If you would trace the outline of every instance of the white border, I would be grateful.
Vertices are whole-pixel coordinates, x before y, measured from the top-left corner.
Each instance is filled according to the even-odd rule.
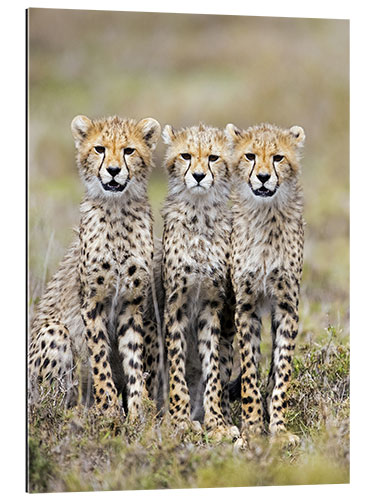
[[[161,0],[154,2],[143,0],[132,2],[108,0],[104,3],[96,0],[40,1],[30,4],[21,0],[6,8],[1,30],[2,64],[1,94],[2,98],[1,117],[2,137],[2,169],[6,169],[8,183],[2,186],[2,228],[1,261],[3,265],[1,298],[3,321],[1,325],[2,345],[1,388],[2,474],[2,494],[11,498],[25,495],[25,472],[24,354],[25,306],[24,301],[25,279],[25,255],[24,144],[25,89],[24,82],[24,10],[28,7],[69,8],[106,10],[124,10],[203,13],[295,17],[319,17],[351,20],[351,271],[352,389],[352,433],[351,486],[334,486],[241,488],[217,490],[188,490],[147,492],[148,497],[171,498],[177,495],[182,499],[190,497],[200,498],[233,495],[241,499],[253,495],[259,498],[309,498],[317,495],[346,497],[360,495],[367,498],[367,492],[373,490],[374,438],[373,423],[374,398],[368,387],[375,383],[370,371],[374,363],[374,326],[369,315],[373,308],[374,256],[374,161],[374,135],[372,123],[374,114],[374,79],[373,75],[374,23],[370,2],[365,0],[334,2],[319,0],[312,2],[269,0],[265,2],[252,2],[247,5],[241,1],[220,4],[216,1],[191,0],[183,4]],[[101,498],[121,496],[137,498],[146,494],[142,491],[128,492],[96,493]],[[79,499],[92,494],[79,493]],[[12,237],[12,244],[5,244],[8,237]]]

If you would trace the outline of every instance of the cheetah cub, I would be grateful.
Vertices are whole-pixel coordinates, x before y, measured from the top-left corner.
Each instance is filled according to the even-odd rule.
[[[229,431],[228,410],[222,408],[222,392],[230,377],[231,342],[222,336],[223,311],[230,281],[229,268],[231,223],[228,202],[230,191],[228,164],[228,148],[223,131],[202,125],[176,131],[168,124],[161,135],[167,146],[165,164],[168,174],[169,188],[163,211],[164,226],[163,239],[163,264],[162,273],[165,295],[164,319],[169,372],[169,411],[174,423],[186,424],[190,419],[203,421],[208,430],[218,436]],[[223,361],[220,366],[219,358]]]
[[[303,197],[299,179],[299,154],[305,138],[303,128],[295,126],[285,130],[267,123],[241,130],[229,123],[226,128],[227,137],[232,143],[233,184],[235,188],[233,198],[233,230],[231,238],[231,277],[236,299],[235,322],[239,343],[241,366],[242,430],[252,433],[263,432],[263,411],[259,389],[257,385],[257,367],[260,355],[261,309],[266,303],[270,306],[272,325],[272,358],[267,390],[267,408],[269,420],[269,431],[273,435],[285,430],[286,394],[291,374],[292,360],[298,328],[298,308],[304,244]]]
[[[118,394],[122,393],[124,406],[131,418],[139,416],[145,373],[151,374],[146,383],[149,392],[156,393],[155,381],[158,358],[158,343],[150,290],[153,253],[152,216],[147,194],[147,183],[152,164],[152,152],[160,135],[160,124],[150,117],[139,121],[114,117],[93,121],[83,115],[73,119],[71,127],[77,151],[77,164],[86,192],[80,207],[81,218],[78,234],[56,273],[51,280],[38,306],[31,330],[31,340],[29,350],[29,377],[32,393],[43,379],[64,390],[68,399],[73,399],[77,376],[76,367],[80,367],[81,374],[88,373],[87,379],[81,376],[89,388],[92,383],[95,403],[99,409],[118,412]]]

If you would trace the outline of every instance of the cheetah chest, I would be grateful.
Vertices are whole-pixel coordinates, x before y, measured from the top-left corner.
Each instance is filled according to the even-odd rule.
[[[280,229],[276,226],[259,227],[260,225],[249,224],[245,231],[243,228],[236,227],[232,237],[233,276],[235,281],[239,283],[243,280],[251,276],[252,287],[261,295],[267,295],[267,281],[269,276],[277,269],[284,268],[288,253],[288,250],[285,245],[285,236]]]
[[[218,279],[222,279],[226,276],[227,270],[227,259],[226,255],[228,250],[228,237],[219,241],[214,233],[208,232],[199,232],[193,233],[186,237],[183,245],[182,258],[183,264],[188,267],[193,275],[197,278],[204,281],[214,278]]]
[[[96,287],[105,300],[116,306],[118,301],[122,298],[132,297],[137,292],[135,288],[142,287],[147,276],[150,265],[152,249],[151,233],[145,230],[139,231],[125,218],[118,218],[99,225],[95,232],[87,231],[83,233],[82,241],[83,249],[83,266],[85,270],[85,276],[91,288]]]

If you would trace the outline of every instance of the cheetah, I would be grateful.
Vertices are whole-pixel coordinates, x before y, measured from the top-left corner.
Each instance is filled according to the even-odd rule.
[[[72,120],[71,128],[77,152],[77,166],[85,188],[85,195],[80,207],[80,222],[79,231],[56,273],[49,283],[38,305],[32,325],[29,352],[29,378],[31,395],[43,380],[65,391],[68,404],[73,404],[77,391],[77,369],[88,377],[82,381],[90,401],[90,384],[92,388],[91,401],[99,411],[120,412],[118,397],[122,393],[124,408],[132,419],[140,415],[141,398],[147,391],[154,397],[157,390],[158,340],[154,306],[150,289],[152,282],[153,239],[152,230],[153,220],[147,193],[147,182],[153,164],[152,153],[160,136],[161,128],[156,120],[149,118],[138,121],[116,117],[95,120],[79,115]]]
[[[300,167],[299,162],[300,152],[305,140],[304,130],[299,126],[283,129],[273,125],[263,124],[242,130],[229,123],[224,131],[232,145],[233,204],[232,208],[233,228],[231,239],[231,278],[236,300],[235,322],[240,355],[241,373],[241,410],[242,430],[254,435],[264,431],[264,420],[269,421],[269,431],[272,436],[286,435],[285,421],[286,395],[291,375],[292,361],[298,329],[298,311],[304,240],[303,195],[299,179]],[[257,381],[260,350],[261,316],[265,306],[271,309],[272,358],[267,387],[266,411],[265,416]],[[290,434],[291,440],[298,439]]]
[[[168,192],[162,212],[164,223],[162,276],[165,295],[164,321],[169,375],[169,413],[173,423],[183,427],[193,420],[203,423],[209,432],[218,436],[231,430],[229,414],[229,397],[224,397],[231,373],[232,346],[231,335],[234,331],[229,329],[227,335],[223,334],[222,324],[229,313],[225,309],[230,283],[229,267],[231,222],[229,204],[230,187],[228,150],[224,131],[201,124],[175,131],[169,124],[165,126],[162,137],[167,146],[165,164],[168,175]]]

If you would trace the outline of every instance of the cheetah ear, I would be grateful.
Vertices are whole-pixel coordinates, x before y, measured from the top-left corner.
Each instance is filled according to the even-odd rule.
[[[83,115],[78,115],[72,120],[71,125],[71,129],[75,144],[77,148],[86,137],[88,132],[88,131],[92,125],[92,121],[87,117]]]
[[[166,125],[163,130],[162,137],[164,143],[168,145],[170,145],[176,137],[175,131],[171,125]]]
[[[242,136],[242,130],[237,127],[234,124],[230,123],[226,125],[225,130],[225,134],[227,138],[230,142],[234,143],[239,140]]]
[[[290,133],[296,146],[301,147],[304,145],[305,137],[305,133],[302,127],[298,126],[292,126],[289,130]]]
[[[151,118],[146,118],[139,121],[137,125],[140,129],[142,131],[143,137],[148,147],[153,151],[155,148],[161,133],[161,127],[159,123],[155,119]]]

